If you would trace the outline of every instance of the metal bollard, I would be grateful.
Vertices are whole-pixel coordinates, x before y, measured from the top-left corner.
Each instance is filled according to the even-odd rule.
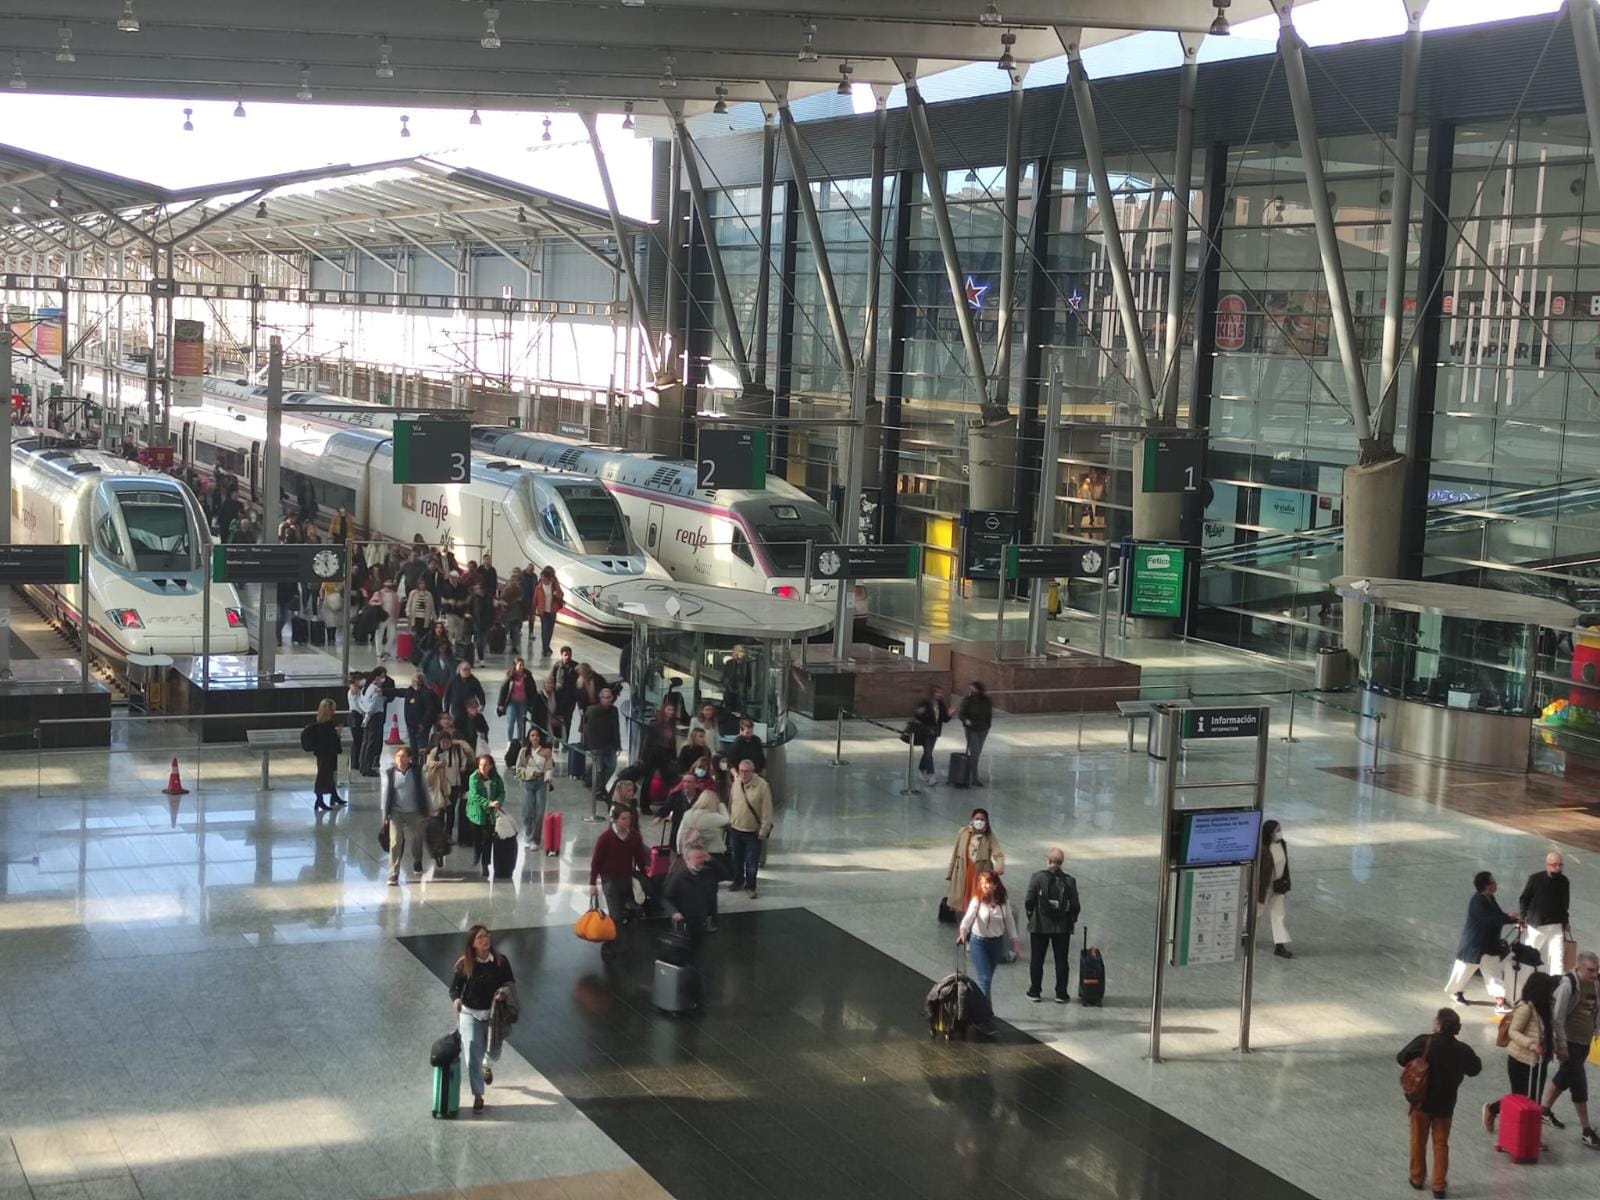
[[[1375,722],[1375,733],[1373,747],[1373,762],[1366,772],[1371,776],[1376,777],[1385,773],[1385,769],[1380,764],[1381,756],[1382,725],[1384,718],[1384,713],[1372,713],[1369,718]]]
[[[900,794],[908,796],[921,794],[921,790],[916,787],[913,782],[913,774],[915,758],[918,748],[914,738],[908,745],[908,750],[905,785]]]
[[[835,752],[830,764],[835,767],[848,765],[848,761],[842,758],[842,733],[845,714],[845,710],[841,707],[838,712],[836,720],[836,729]]]
[[[1281,740],[1286,743],[1297,743],[1299,739],[1294,736],[1295,714],[1297,693],[1291,689],[1289,693],[1290,697],[1290,710],[1287,734]]]

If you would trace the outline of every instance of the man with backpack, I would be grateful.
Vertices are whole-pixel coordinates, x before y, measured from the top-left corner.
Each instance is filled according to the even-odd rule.
[[[1552,1113],[1552,1107],[1563,1091],[1569,1090],[1580,1125],[1582,1145],[1592,1149],[1600,1149],[1600,1137],[1590,1123],[1588,1112],[1588,1093],[1585,1065],[1596,1030],[1597,1011],[1600,1007],[1600,956],[1588,951],[1577,954],[1573,970],[1562,976],[1551,1001],[1554,1048],[1559,1066],[1545,1089],[1542,1104],[1544,1121],[1557,1129],[1565,1127]]]
[[[424,825],[431,807],[426,786],[420,770],[413,762],[410,747],[403,745],[396,749],[392,765],[383,772],[381,779],[381,814],[387,827],[389,868],[388,886],[397,886],[405,849],[409,846],[412,852],[414,876],[423,872]]]
[[[1035,1003],[1041,1001],[1044,961],[1047,952],[1053,952],[1055,967],[1055,1002],[1062,1005],[1069,1001],[1070,969],[1068,955],[1072,935],[1081,910],[1075,879],[1063,871],[1064,851],[1057,846],[1047,850],[1046,868],[1034,873],[1027,887],[1024,904],[1031,945],[1028,998]]]
[[[1414,1189],[1421,1190],[1431,1182],[1432,1194],[1438,1200],[1446,1198],[1450,1130],[1459,1090],[1465,1078],[1479,1075],[1483,1064],[1473,1049],[1457,1040],[1461,1027],[1459,1015],[1450,1008],[1442,1008],[1436,1013],[1432,1034],[1418,1035],[1397,1054],[1397,1061],[1404,1069],[1401,1077],[1402,1089],[1410,1103],[1410,1152],[1409,1181]],[[1428,1180],[1427,1156],[1430,1141],[1433,1152],[1432,1181]]]

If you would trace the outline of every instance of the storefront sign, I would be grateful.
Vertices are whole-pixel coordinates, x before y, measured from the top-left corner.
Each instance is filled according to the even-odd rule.
[[[174,321],[172,349],[172,375],[170,383],[170,402],[173,407],[199,407],[203,402],[203,380],[205,369],[204,323],[196,320],[179,319]]]
[[[1231,293],[1223,296],[1218,300],[1215,322],[1215,341],[1217,349],[1223,351],[1237,351],[1243,349],[1246,341],[1247,319],[1247,302],[1243,296]]]

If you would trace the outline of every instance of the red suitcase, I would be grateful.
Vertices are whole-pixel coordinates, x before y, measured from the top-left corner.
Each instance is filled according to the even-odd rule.
[[[561,843],[562,829],[562,813],[553,811],[547,813],[543,822],[541,836],[542,847],[546,856],[559,856]]]
[[[395,656],[398,660],[408,662],[415,662],[415,641],[413,632],[410,628],[400,629],[396,636]]]
[[[653,881],[663,880],[669,872],[672,864],[672,851],[665,846],[653,846],[650,851],[647,873],[647,877]]]
[[[1521,1095],[1507,1094],[1501,1098],[1497,1126],[1497,1150],[1508,1154],[1514,1163],[1537,1163],[1541,1150],[1542,1110],[1538,1102]]]

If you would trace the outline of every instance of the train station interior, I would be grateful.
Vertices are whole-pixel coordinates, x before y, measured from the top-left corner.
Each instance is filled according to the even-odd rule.
[[[1255,1200],[1588,1195],[1600,1166],[1584,1071],[1600,1070],[1600,232],[1600,0],[868,0],[354,0],[9,0],[0,6],[0,393],[0,1051],[0,1200],[707,1200],[853,1196]]]

